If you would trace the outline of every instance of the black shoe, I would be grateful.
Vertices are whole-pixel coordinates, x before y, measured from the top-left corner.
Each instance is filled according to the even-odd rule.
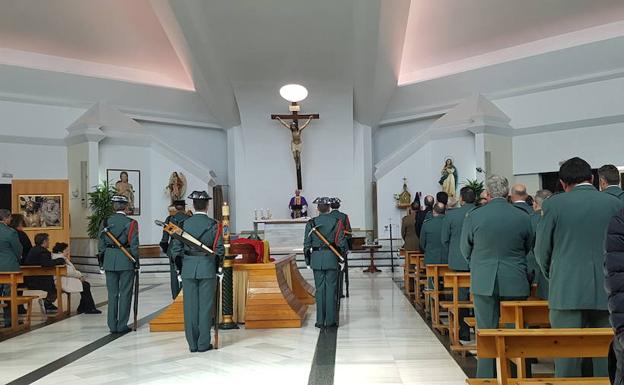
[[[315,327],[320,329],[324,328],[324,325],[317,323],[315,323]]]
[[[197,352],[204,352],[209,351],[214,349],[212,348],[214,348],[212,344],[208,344],[210,345],[205,349],[198,349]]]
[[[128,327],[124,327],[126,328],[119,330],[111,332],[114,334],[121,334],[131,332],[129,331],[133,330]]]
[[[195,353],[199,351],[196,349],[189,349],[190,353]]]
[[[327,328],[338,328],[338,324],[337,323],[333,323],[335,324],[329,325],[328,324]]]
[[[27,310],[24,305],[19,305],[18,308],[18,314],[22,315],[26,315],[27,314]]]
[[[53,302],[44,301],[44,306],[46,310],[48,310],[57,311],[58,309],[59,308],[52,303]]]
[[[84,312],[86,314],[103,314],[101,313],[103,312],[98,309],[95,308]]]

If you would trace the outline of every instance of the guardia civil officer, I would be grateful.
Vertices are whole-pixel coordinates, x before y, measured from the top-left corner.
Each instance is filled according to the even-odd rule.
[[[543,202],[541,219],[538,224],[534,253],[541,270],[549,281],[549,315],[552,328],[601,328],[610,327],[604,276],[604,245],[607,228],[610,220],[622,207],[622,201],[608,193],[600,193],[593,185],[592,167],[584,160],[576,157],[566,161],[560,166],[559,179],[565,192],[555,195]],[[581,377],[581,359],[575,358],[555,359],[555,377]],[[607,376],[607,358],[595,358],[593,362],[593,371],[595,376]]]
[[[185,335],[191,352],[203,352],[213,349],[210,332],[213,325],[213,310],[215,303],[215,295],[217,280],[217,274],[221,266],[225,251],[221,224],[207,215],[210,197],[206,191],[194,191],[189,197],[193,202],[194,214],[183,222],[181,227],[188,233],[212,249],[214,254],[203,252],[189,246],[176,239],[171,242],[171,255],[175,257],[182,257],[182,280],[184,291],[184,309]]]
[[[340,211],[341,204],[341,200],[336,197],[330,199],[330,205],[331,209],[330,215],[339,220],[343,222],[344,228],[344,232],[345,238],[347,245],[347,250],[350,250],[352,247],[352,230],[349,217],[346,213]],[[347,260],[348,252],[343,255],[345,261],[344,270],[343,274],[339,274],[339,278],[341,281],[340,287],[342,288],[345,286],[341,283],[345,279],[347,284],[347,289],[346,293],[348,298],[349,293],[348,286],[348,258]],[[344,292],[341,292],[339,297],[344,298]]]
[[[462,254],[470,264],[471,278],[471,291],[474,296],[474,310],[478,329],[498,329],[500,312],[500,302],[506,300],[520,300],[529,296],[530,290],[527,274],[527,262],[526,257],[533,245],[533,234],[529,214],[521,208],[515,207],[507,201],[509,186],[507,179],[493,174],[486,182],[486,186],[488,203],[469,212],[464,220],[460,244]],[[477,364],[477,378],[495,378],[494,359],[480,359]]]
[[[469,265],[463,256],[460,249],[460,242],[463,223],[467,213],[475,208],[475,204],[476,196],[474,191],[468,187],[462,187],[460,191],[460,207],[448,210],[442,222],[442,230],[441,235],[442,239],[442,243],[448,251],[448,264],[450,269],[457,272],[466,272],[470,271]],[[459,338],[462,341],[470,341],[470,330],[468,325],[464,322],[464,318],[468,316],[470,311],[469,309],[461,308],[459,311],[459,325],[460,323]],[[458,300],[463,301],[469,300],[470,296],[468,288],[460,288]]]
[[[0,272],[16,272],[20,271],[20,258],[22,254],[22,246],[19,240],[18,233],[12,228],[8,226],[11,219],[11,212],[6,209],[0,209]],[[3,314],[5,327],[11,327],[11,322],[10,303],[6,303]],[[7,285],[0,284],[0,295],[5,296],[10,296],[10,285],[6,284]]]
[[[175,299],[181,290],[181,283],[178,277],[178,272],[182,272],[182,258],[172,256],[170,248],[170,237],[168,232],[164,231],[161,239],[160,246],[164,253],[168,254],[170,261],[170,279],[172,298]],[[183,200],[177,200],[173,202],[176,213],[167,217],[164,223],[172,223],[180,227],[185,220],[189,217],[186,213],[186,202]]]
[[[107,323],[111,333],[124,333],[131,329],[127,326],[130,313],[134,283],[134,275],[135,265],[104,232],[100,233],[98,249],[100,255],[103,259],[103,268],[105,270],[108,295]],[[130,253],[139,264],[139,235],[138,222],[126,216],[126,210],[129,202],[127,197],[115,194],[112,198],[114,213],[104,221],[103,226],[108,228],[110,232]]]
[[[319,216],[308,221],[305,232],[304,245],[303,249],[306,256],[306,263],[313,269],[316,291],[316,302],[317,316],[315,326],[321,328],[337,326],[336,309],[337,294],[336,296],[339,265],[337,257],[313,230],[315,229],[342,254],[346,254],[347,246],[344,234],[344,226],[341,220],[337,219],[330,215],[330,199],[326,197],[316,198],[313,203],[318,205]]]

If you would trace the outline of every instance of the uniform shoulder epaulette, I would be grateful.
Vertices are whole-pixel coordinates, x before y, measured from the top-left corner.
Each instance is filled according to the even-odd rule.
[[[426,219],[423,221],[423,225],[424,224],[432,220],[433,218],[434,217]]]

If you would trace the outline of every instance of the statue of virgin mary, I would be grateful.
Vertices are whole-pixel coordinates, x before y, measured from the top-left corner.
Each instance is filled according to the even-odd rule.
[[[447,158],[443,167],[441,171],[441,177],[439,183],[442,187],[442,191],[446,192],[449,197],[456,197],[456,189],[458,177],[457,170],[451,158]]]

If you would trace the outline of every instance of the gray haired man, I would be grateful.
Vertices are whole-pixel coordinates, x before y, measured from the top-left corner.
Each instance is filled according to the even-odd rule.
[[[527,266],[526,257],[533,245],[533,235],[529,215],[523,209],[515,207],[507,201],[509,186],[507,179],[493,174],[486,182],[486,186],[488,203],[469,212],[464,220],[460,245],[461,252],[470,264],[471,278],[471,291],[474,295],[475,315],[478,329],[489,329],[498,328],[500,312],[500,302],[504,300],[516,300],[525,299],[531,293],[527,276]],[[477,366],[477,378],[495,378],[494,359],[479,359]]]

